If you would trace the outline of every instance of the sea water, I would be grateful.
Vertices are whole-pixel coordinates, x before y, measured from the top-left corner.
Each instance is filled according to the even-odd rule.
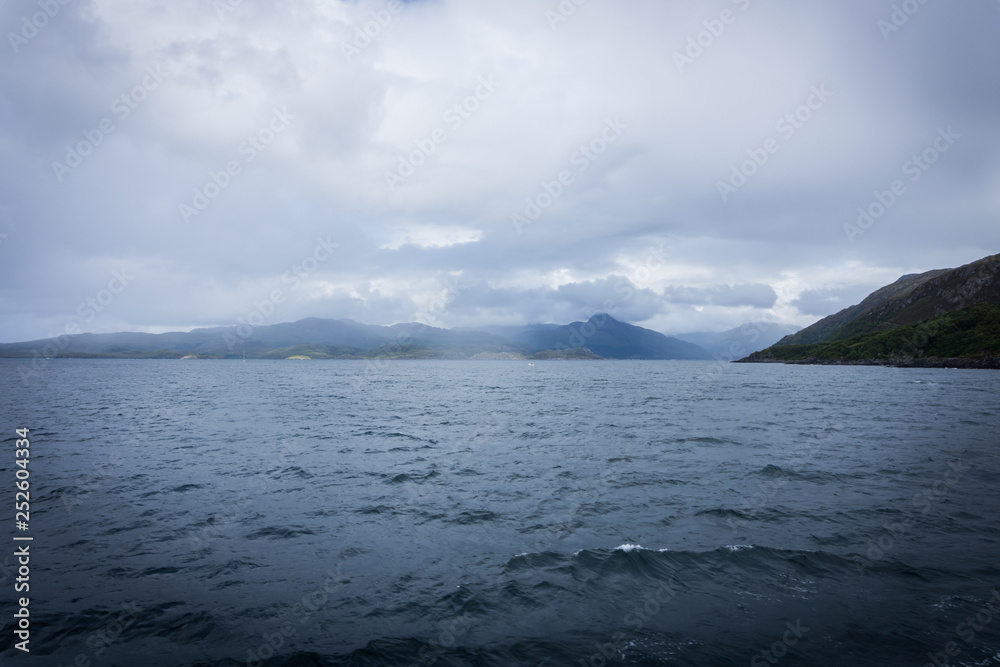
[[[54,359],[22,378],[23,361],[0,360],[3,448],[0,489],[8,505],[0,578],[3,623],[0,663],[6,664],[113,666],[154,665],[795,665],[1000,665],[1000,374],[992,371],[631,361],[589,362],[78,360]],[[16,428],[30,428],[30,593],[16,593],[14,500]],[[16,604],[30,596],[30,657],[15,648]]]

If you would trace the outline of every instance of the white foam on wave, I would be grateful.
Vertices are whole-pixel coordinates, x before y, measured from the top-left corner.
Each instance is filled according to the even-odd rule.
[[[732,552],[737,552],[743,550],[747,550],[755,548],[753,545],[726,545],[725,548]]]
[[[637,544],[626,543],[616,547],[615,551],[631,552],[632,551],[642,550],[643,548],[642,546]]]

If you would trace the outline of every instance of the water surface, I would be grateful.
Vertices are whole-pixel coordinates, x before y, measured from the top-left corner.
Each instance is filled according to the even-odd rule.
[[[719,364],[703,362],[362,362],[53,360],[25,385],[13,360],[0,360],[5,456],[0,471],[13,496],[14,428],[32,428],[32,665],[69,665],[82,654],[94,665],[747,665],[846,665],[925,664],[954,640],[952,665],[1000,665],[1000,558],[999,373],[987,371]],[[9,556],[0,575],[6,608],[15,606]],[[5,640],[0,660],[28,662]],[[978,628],[959,624],[981,612]]]

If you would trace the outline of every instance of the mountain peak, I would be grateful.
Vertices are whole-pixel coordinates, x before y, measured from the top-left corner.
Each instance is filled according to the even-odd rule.
[[[591,316],[586,322],[599,326],[604,325],[605,327],[608,323],[617,324],[625,324],[609,314],[603,312],[599,312]]]

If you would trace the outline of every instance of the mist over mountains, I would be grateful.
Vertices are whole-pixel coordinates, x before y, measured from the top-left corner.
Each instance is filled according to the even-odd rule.
[[[754,322],[721,332],[701,332],[676,334],[676,338],[696,345],[706,350],[715,358],[732,360],[758,350],[772,346],[783,338],[800,330],[800,327],[787,325],[775,322]]]
[[[247,324],[157,334],[126,332],[118,333],[65,335],[55,338],[0,345],[0,357],[17,358],[52,357],[114,358],[242,358],[271,358],[308,357],[312,359],[421,358],[456,359],[580,358],[675,360],[713,359],[737,337],[751,352],[776,340],[774,332],[762,336],[757,328],[770,325],[749,325],[720,334],[689,334],[687,340],[623,322],[605,314],[597,314],[588,320],[562,325],[491,326],[478,329],[444,329],[417,323],[405,323],[389,326],[369,325],[346,319],[309,318],[298,321],[253,327]],[[694,341],[703,340],[705,347]]]
[[[627,323],[600,312],[584,322],[446,329],[413,322],[385,326],[364,324],[348,319],[309,319],[255,327],[248,324],[160,334],[134,333],[64,335],[56,338],[0,345],[0,357],[16,358],[61,357],[112,358],[174,358],[447,359],[537,359],[558,358],[597,359],[706,360],[780,361],[802,363],[868,363],[875,364],[1000,366],[1000,254],[954,269],[940,269],[905,276],[875,291],[859,303],[827,317],[802,330],[772,322],[749,323],[724,332],[696,332],[672,336]]]

